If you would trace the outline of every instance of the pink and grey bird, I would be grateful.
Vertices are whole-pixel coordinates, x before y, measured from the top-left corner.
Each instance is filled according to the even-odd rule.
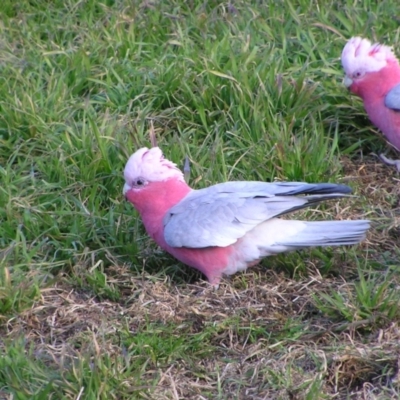
[[[343,50],[341,60],[346,75],[344,82],[351,92],[359,96],[363,101],[365,109],[372,123],[378,127],[383,133],[387,139],[396,149],[400,151],[400,67],[399,62],[390,47],[378,43],[372,44],[369,40],[358,37],[353,37],[348,41]]]
[[[313,246],[353,245],[364,239],[369,226],[368,220],[318,221],[311,222],[276,218],[282,215],[326,200],[344,197],[352,191],[349,187],[330,183],[312,184],[298,182],[276,183],[268,183],[253,181],[242,181],[221,183],[199,190],[193,190],[185,182],[183,174],[174,163],[166,159],[158,147],[140,149],[129,158],[124,171],[125,183],[123,191],[125,196],[139,212],[146,230],[159,246],[182,262],[201,271],[212,285],[218,285],[223,275],[230,275],[243,270],[257,263],[264,257],[287,251]]]

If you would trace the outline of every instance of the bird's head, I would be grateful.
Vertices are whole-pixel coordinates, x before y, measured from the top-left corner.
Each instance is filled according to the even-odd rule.
[[[142,189],[150,183],[153,182],[158,182],[174,178],[184,182],[184,178],[183,174],[174,163],[164,158],[163,154],[159,147],[153,147],[150,149],[146,148],[142,148],[136,151],[129,159],[125,167],[124,173],[125,183],[123,190],[124,196],[130,189]]]
[[[353,37],[346,44],[342,52],[341,61],[346,74],[344,83],[350,90],[354,91],[355,88],[369,73],[378,72],[390,63],[394,63],[398,64],[398,61],[392,50],[389,46],[383,45],[378,43],[372,44],[369,40],[358,37]]]

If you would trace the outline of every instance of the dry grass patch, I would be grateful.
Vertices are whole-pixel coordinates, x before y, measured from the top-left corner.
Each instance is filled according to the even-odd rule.
[[[376,257],[381,257],[386,251],[399,259],[400,255],[400,176],[393,167],[389,167],[380,162],[376,156],[371,155],[361,159],[351,160],[347,158],[342,158],[346,182],[355,184],[357,188],[357,193],[363,200],[363,207],[357,214],[357,209],[351,209],[353,218],[364,216],[364,218],[370,218],[373,222],[373,226],[368,235],[369,243],[376,252]],[[392,157],[396,157],[395,153]]]
[[[132,289],[125,293],[121,302],[100,301],[65,285],[43,290],[41,301],[33,308],[8,322],[2,333],[12,338],[24,334],[27,346],[33,346],[35,354],[54,368],[64,369],[89,353],[93,364],[105,354],[125,358],[128,363],[139,357],[144,365],[141,385],[137,384],[136,377],[125,377],[124,381],[139,398],[194,398],[254,399],[273,398],[301,399],[314,392],[340,398],[351,393],[361,399],[365,391],[379,394],[397,392],[398,356],[400,352],[400,328],[396,322],[389,322],[374,330],[374,320],[352,323],[332,320],[318,310],[312,298],[320,293],[343,290],[345,283],[340,279],[324,279],[316,272],[311,276],[296,281],[274,272],[259,269],[236,277],[217,291],[210,290],[206,285],[187,285],[178,287],[166,281],[154,281],[153,277],[133,278],[127,268],[120,268],[121,282],[126,289],[128,279]],[[177,357],[173,354],[162,354],[154,340],[154,334],[162,338],[166,333],[191,344]],[[138,342],[135,337],[147,335],[147,341]],[[148,387],[142,383],[148,380]]]

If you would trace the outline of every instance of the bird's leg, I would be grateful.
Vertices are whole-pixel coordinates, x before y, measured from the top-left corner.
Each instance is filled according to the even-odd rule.
[[[395,166],[398,172],[400,172],[400,159],[398,160],[394,160],[387,158],[384,154],[380,154],[379,157],[382,161],[384,163],[391,166]]]

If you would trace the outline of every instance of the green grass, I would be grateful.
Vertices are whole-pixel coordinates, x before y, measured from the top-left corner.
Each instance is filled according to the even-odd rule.
[[[394,354],[399,351],[399,233],[398,177],[369,153],[383,151],[386,145],[366,117],[361,101],[344,90],[340,54],[346,40],[355,34],[392,44],[399,55],[398,0],[370,1],[241,1],[226,3],[211,1],[83,1],[3,0],[0,14],[0,397],[21,399],[64,398],[68,399],[289,398],[306,399],[355,396],[367,390],[382,399],[400,395]],[[367,243],[350,248],[316,249],[270,258],[246,274],[238,274],[215,292],[203,291],[201,276],[160,251],[148,238],[135,211],[124,201],[122,172],[128,156],[141,146],[150,146],[149,129],[153,125],[164,155],[182,167],[186,155],[191,159],[190,185],[200,188],[226,180],[287,180],[348,183],[359,196],[303,213],[306,218],[369,218],[374,222]]]

